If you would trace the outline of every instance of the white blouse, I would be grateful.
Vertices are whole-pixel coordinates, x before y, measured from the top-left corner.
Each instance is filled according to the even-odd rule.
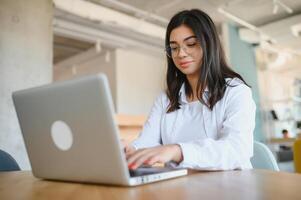
[[[229,85],[227,87],[223,98],[215,104],[212,111],[199,101],[192,102],[188,102],[185,93],[184,83],[180,90],[180,100],[181,108],[170,113],[166,113],[169,102],[167,95],[163,92],[158,96],[152,108],[148,118],[139,137],[131,144],[137,149],[151,147],[168,144],[179,144],[182,150],[183,156],[183,160],[179,165],[171,164],[175,167],[180,167],[207,170],[220,170],[243,169],[248,169],[253,168],[249,160],[253,155],[253,131],[255,127],[255,113],[256,107],[252,97],[251,89],[247,86],[238,78],[226,79]],[[205,90],[204,95],[206,96],[209,91]]]

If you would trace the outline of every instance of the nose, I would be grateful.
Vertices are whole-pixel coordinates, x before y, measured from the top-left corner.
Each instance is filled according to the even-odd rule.
[[[187,54],[183,47],[181,47],[179,48],[178,57],[182,58],[180,57],[186,57],[187,55]]]

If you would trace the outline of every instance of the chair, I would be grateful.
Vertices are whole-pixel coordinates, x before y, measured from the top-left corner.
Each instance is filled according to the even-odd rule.
[[[13,157],[9,154],[4,151],[0,150],[0,171],[16,171],[20,170],[20,169],[17,163]]]
[[[300,173],[301,173],[301,139],[297,139],[294,143],[293,148],[293,158],[294,162],[295,172]]]
[[[252,158],[251,157],[251,161],[253,168],[258,169],[266,169],[275,171],[279,171],[279,168],[277,164],[276,160],[274,156],[270,150],[265,144],[255,141],[254,142],[254,154]]]

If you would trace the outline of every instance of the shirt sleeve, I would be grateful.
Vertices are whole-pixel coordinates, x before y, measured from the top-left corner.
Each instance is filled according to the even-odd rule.
[[[162,92],[156,99],[153,106],[152,105],[151,111],[146,122],[143,127],[142,132],[140,132],[139,137],[132,142],[132,146],[136,149],[152,147],[156,146],[161,145],[161,133],[160,129],[161,125],[161,121],[163,110],[163,98],[165,94],[165,93]]]
[[[216,140],[210,138],[184,143],[178,143],[182,150],[183,156],[183,160],[179,165],[180,167],[191,166],[195,169],[216,170],[222,170],[243,169],[245,164],[246,163],[250,162],[250,159],[253,155],[253,133],[255,126],[255,115],[256,107],[252,98],[252,94],[250,88],[243,84],[237,86],[230,89],[225,101],[225,117],[219,134],[221,137]]]

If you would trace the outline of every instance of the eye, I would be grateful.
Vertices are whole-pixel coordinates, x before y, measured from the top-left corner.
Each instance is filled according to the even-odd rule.
[[[189,47],[193,47],[197,45],[197,43],[195,42],[189,42],[191,43],[187,43],[186,46]]]
[[[175,51],[180,47],[176,46],[170,46],[170,49],[173,51]]]

